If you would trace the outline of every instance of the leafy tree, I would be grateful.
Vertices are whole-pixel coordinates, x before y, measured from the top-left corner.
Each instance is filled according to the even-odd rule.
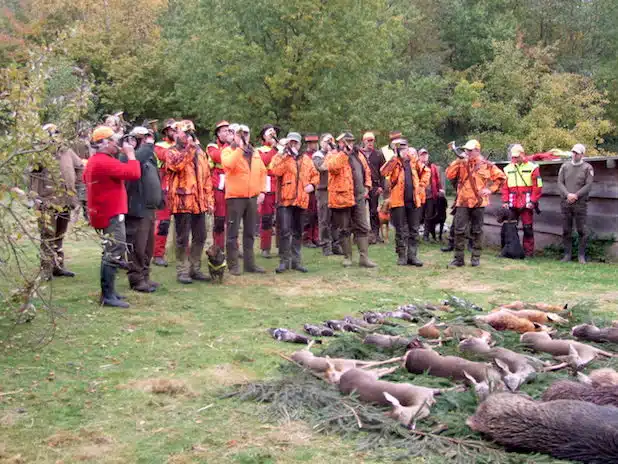
[[[255,1],[239,11],[234,9],[234,1],[201,1],[184,9],[171,22],[192,32],[181,39],[178,33],[170,36],[174,48],[178,50],[175,72],[178,98],[188,111],[195,111],[197,119],[207,124],[222,117],[246,121],[256,126],[267,121],[273,121],[285,126],[313,130],[338,129],[352,125],[354,102],[379,85],[378,75],[383,68],[388,67],[391,56],[390,39],[400,28],[402,20],[387,15],[384,0],[361,1],[339,0],[327,3],[313,0],[279,1]],[[216,15],[212,11],[231,11],[236,14]]]
[[[544,151],[553,148],[567,148],[578,142],[594,147],[603,141],[603,137],[613,130],[611,122],[604,118],[604,105],[607,103],[590,78],[570,73],[558,73],[553,70],[555,60],[551,50],[537,47],[525,47],[512,42],[501,42],[494,45],[494,60],[469,71],[468,75],[475,80],[472,84],[465,80],[461,81],[456,88],[453,96],[454,118],[469,134],[481,137],[489,152],[504,153],[509,143],[520,142],[530,151]],[[596,153],[593,147],[590,153]]]
[[[50,284],[42,281],[37,257],[33,250],[49,245],[40,241],[36,226],[40,213],[34,206],[34,198],[28,191],[27,177],[34,166],[41,166],[57,171],[58,167],[55,161],[56,148],[65,142],[62,138],[52,142],[47,133],[42,130],[43,118],[51,115],[63,134],[69,134],[88,109],[90,90],[88,83],[82,80],[50,78],[58,69],[58,62],[54,59],[53,48],[30,48],[30,59],[25,66],[12,65],[3,69],[0,75],[0,92],[3,97],[0,115],[0,265],[0,325],[5,327],[15,321],[32,318],[35,311],[40,310],[49,317],[50,325],[43,325],[40,332],[32,333],[37,343],[48,340],[52,334],[56,316]]]

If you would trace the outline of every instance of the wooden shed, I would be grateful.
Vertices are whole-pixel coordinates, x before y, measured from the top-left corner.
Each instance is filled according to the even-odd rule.
[[[593,166],[595,175],[588,206],[588,226],[596,235],[605,237],[613,234],[618,237],[618,158],[608,157],[597,157],[584,159]],[[557,183],[559,170],[562,163],[568,161],[557,160],[551,161],[538,162],[543,180],[543,195],[540,201],[541,214],[534,214],[535,245],[537,250],[541,249],[550,244],[561,243],[562,227],[561,210],[560,206],[561,200]],[[495,211],[501,207],[502,202],[499,193],[491,197],[490,205],[486,210],[484,231],[486,242],[491,245],[500,246],[500,226],[495,219]],[[618,259],[618,242],[610,248],[610,256]],[[509,162],[504,161],[495,163],[502,168]]]

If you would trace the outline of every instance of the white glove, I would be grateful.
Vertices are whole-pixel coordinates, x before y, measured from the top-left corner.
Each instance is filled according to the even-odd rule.
[[[305,188],[305,192],[309,194],[313,192],[314,190],[314,186],[312,184],[308,184]]]

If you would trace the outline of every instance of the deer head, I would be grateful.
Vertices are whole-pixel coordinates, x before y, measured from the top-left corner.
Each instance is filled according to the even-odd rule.
[[[397,398],[387,392],[383,392],[384,397],[390,402],[393,408],[388,414],[391,417],[406,426],[415,427],[415,422],[428,416],[429,416],[430,412],[428,401],[424,400],[420,405],[406,406],[402,406]]]
[[[334,364],[333,364],[327,356],[326,361],[328,367],[324,373],[325,379],[328,383],[335,384],[339,384],[343,372],[337,370]]]
[[[488,381],[477,382],[477,380],[465,371],[463,373],[465,377],[466,377],[473,387],[477,397],[481,402],[485,400],[491,393],[490,386]]]
[[[525,373],[512,372],[507,364],[501,360],[497,358],[493,361],[499,369],[503,372],[502,379],[508,389],[513,392],[517,391],[517,390],[525,380]]]

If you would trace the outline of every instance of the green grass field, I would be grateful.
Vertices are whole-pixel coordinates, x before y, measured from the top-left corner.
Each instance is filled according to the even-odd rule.
[[[176,283],[174,267],[154,269],[154,279],[164,284],[156,294],[145,295],[129,292],[124,274],[118,278],[118,289],[129,297],[130,310],[107,309],[97,306],[100,247],[94,241],[68,242],[65,247],[70,268],[79,274],[75,279],[54,281],[54,290],[59,306],[66,310],[52,342],[34,351],[4,344],[0,385],[0,462],[67,463],[72,462],[211,463],[376,462],[373,452],[359,452],[355,441],[316,433],[308,423],[293,420],[265,421],[263,406],[234,399],[219,399],[220,391],[235,384],[277,377],[282,360],[276,353],[293,351],[299,347],[275,342],[265,331],[270,327],[301,328],[304,322],[318,322],[377,307],[392,308],[415,299],[438,302],[449,292],[467,298],[487,309],[498,303],[521,299],[559,304],[595,299],[599,311],[615,315],[618,308],[617,267],[605,264],[566,264],[541,258],[523,262],[498,260],[493,250],[486,250],[480,268],[446,269],[452,255],[440,253],[438,245],[422,245],[420,256],[426,263],[423,269],[396,266],[393,244],[372,247],[369,255],[379,263],[379,269],[341,268],[340,257],[323,258],[318,250],[303,249],[309,274],[274,275],[276,260],[257,259],[270,273],[226,278],[224,285],[198,284],[183,287]],[[177,394],[153,394],[149,389],[157,387],[156,379],[176,380]],[[40,329],[45,323],[41,316],[28,327],[20,326],[17,331]]]

